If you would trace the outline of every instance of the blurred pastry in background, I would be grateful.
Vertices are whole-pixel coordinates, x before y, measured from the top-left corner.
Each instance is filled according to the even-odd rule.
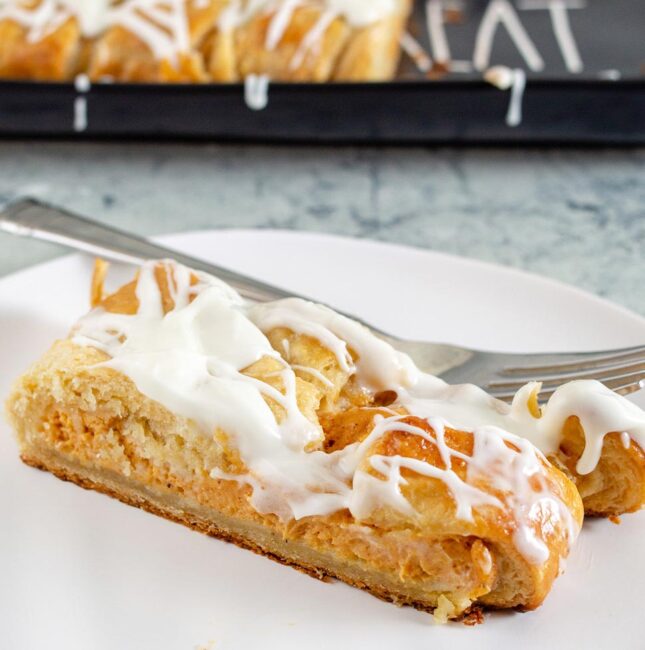
[[[85,72],[91,79],[137,82],[233,82],[251,75],[265,75],[274,80],[322,82],[331,80],[364,81],[391,79],[396,72],[400,55],[400,42],[412,5],[411,0],[382,0],[367,2],[351,0],[186,0],[96,0],[0,0],[0,78],[63,81]]]

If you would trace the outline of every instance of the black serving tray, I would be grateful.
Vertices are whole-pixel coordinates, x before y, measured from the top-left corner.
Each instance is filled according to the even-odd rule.
[[[385,83],[270,84],[268,107],[257,112],[246,107],[242,84],[182,85],[96,84],[82,96],[71,83],[0,82],[0,135],[17,137],[120,138],[382,143],[502,143],[645,144],[645,2],[641,0],[586,0],[584,8],[569,10],[569,23],[584,65],[582,72],[568,72],[556,41],[549,10],[523,11],[519,7],[534,0],[509,0],[546,64],[541,71],[530,71],[502,25],[495,38],[490,64],[526,69],[527,83],[523,98],[521,123],[513,128],[505,123],[510,93],[483,81],[481,72],[444,73],[435,69],[429,76],[420,73],[410,59],[404,58],[396,81]],[[458,23],[446,24],[445,31],[454,60],[471,60],[477,29],[489,4],[488,0],[463,1]],[[425,7],[420,2],[410,29],[424,48],[432,54],[425,27]],[[80,132],[74,129],[74,103],[81,95],[87,103],[87,127]],[[454,6],[454,0],[444,0],[447,6]]]

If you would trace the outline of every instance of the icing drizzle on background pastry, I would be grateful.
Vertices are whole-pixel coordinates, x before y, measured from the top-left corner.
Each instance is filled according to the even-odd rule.
[[[0,0],[0,19],[11,19],[27,29],[27,40],[37,42],[55,31],[71,18],[76,18],[83,38],[95,38],[108,28],[118,26],[127,30],[143,42],[158,61],[167,61],[176,68],[181,56],[191,51],[191,36],[189,22],[189,7],[198,10],[207,6],[211,0],[125,0],[118,2],[111,0],[40,0],[36,3],[29,0]],[[282,39],[290,23],[294,11],[301,6],[319,7],[321,11],[319,18],[302,39],[288,65],[293,70],[300,66],[308,52],[315,50],[334,19],[341,18],[354,28],[365,27],[397,11],[397,0],[230,0],[212,26],[222,32],[234,31],[257,15],[264,13],[271,16],[264,45],[268,51],[274,50]],[[250,74],[245,79],[245,101],[251,110],[261,110],[267,106],[268,74]]]
[[[109,27],[117,25],[127,29],[144,42],[158,59],[166,59],[175,63],[178,55],[190,50],[190,35],[187,10],[190,3],[197,9],[207,4],[210,0],[124,0],[118,3],[111,0],[42,0],[37,4],[28,0],[0,0],[0,19],[12,19],[27,28],[29,40],[36,42],[57,29],[70,18],[76,18],[83,36],[92,39]],[[323,11],[319,22],[311,31],[319,35],[334,17],[341,17],[354,27],[360,28],[375,22],[395,12],[397,6],[395,0],[314,0],[251,0],[231,0],[221,13],[216,26],[223,31],[235,29],[259,13],[272,13],[265,45],[269,51],[277,46],[289,24],[293,10],[302,5],[320,6]],[[304,45],[311,40],[305,36]]]
[[[469,521],[480,507],[497,507],[510,510],[519,523],[514,538],[517,548],[527,559],[538,564],[548,559],[548,550],[531,525],[537,512],[564,523],[571,545],[578,531],[568,508],[547,489],[543,455],[557,448],[562,425],[569,415],[577,415],[584,426],[587,444],[578,468],[580,472],[590,472],[598,461],[604,436],[611,431],[623,431],[645,448],[645,414],[634,405],[595,382],[575,382],[556,390],[540,418],[533,417],[526,403],[537,386],[529,385],[520,391],[510,407],[471,385],[450,386],[438,378],[422,373],[407,355],[400,353],[359,324],[322,306],[295,298],[262,304],[248,304],[225,283],[171,262],[164,262],[175,307],[164,315],[160,290],[155,277],[155,261],[142,266],[135,291],[140,305],[135,315],[116,314],[97,307],[81,319],[73,330],[73,342],[101,349],[112,358],[104,364],[128,376],[142,393],[178,415],[193,420],[208,436],[223,430],[245,464],[243,474],[225,474],[218,468],[209,468],[212,477],[233,480],[252,486],[251,504],[261,513],[275,513],[284,520],[327,514],[346,508],[360,521],[381,505],[408,513],[414,512],[400,489],[407,482],[400,472],[402,468],[443,481],[455,501],[456,517]],[[298,408],[295,371],[271,345],[264,334],[277,326],[315,338],[335,355],[339,364],[366,391],[394,390],[398,399],[389,409],[375,409],[373,428],[366,439],[329,454],[318,449],[323,435],[317,422],[312,422]],[[422,437],[438,447],[445,469],[413,458],[367,454],[376,441],[394,429]],[[265,356],[281,365],[282,391],[241,371]],[[446,443],[445,427],[474,432],[474,449],[471,457],[453,449]],[[401,410],[426,419],[435,435],[404,420]],[[499,497],[477,487],[477,476],[491,477]],[[468,464],[465,480],[452,470],[452,463],[457,457]],[[285,415],[278,421],[266,400],[279,404]],[[200,279],[191,284],[191,273]],[[385,477],[378,479],[369,469]]]

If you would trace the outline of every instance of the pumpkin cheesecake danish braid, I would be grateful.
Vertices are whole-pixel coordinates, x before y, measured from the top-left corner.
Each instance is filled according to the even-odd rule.
[[[535,608],[544,600],[577,536],[582,520],[582,503],[574,484],[527,440],[492,424],[461,427],[459,414],[473,411],[471,394],[444,393],[444,382],[421,374],[410,361],[356,323],[321,306],[296,299],[249,306],[226,284],[171,262],[145,264],[135,279],[110,295],[104,295],[99,265],[92,292],[94,308],[74,326],[68,339],[60,341],[18,381],[7,407],[26,463],[263,554],[315,575],[335,577],[393,602],[438,611],[438,617],[457,617],[477,606]]]

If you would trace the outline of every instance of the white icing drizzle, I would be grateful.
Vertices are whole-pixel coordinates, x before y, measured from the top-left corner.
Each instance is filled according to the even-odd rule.
[[[244,80],[244,97],[247,107],[255,111],[259,111],[265,109],[268,104],[268,99],[269,77],[265,74],[255,75],[257,74],[248,74]]]
[[[395,0],[323,0],[322,4],[332,12],[337,15],[342,17],[352,26],[358,28],[365,27],[399,11],[399,3]]]
[[[300,3],[300,0],[285,0],[278,7],[269,25],[266,38],[265,46],[267,50],[273,50],[278,45],[291,21],[292,17],[294,11]]]
[[[295,9],[300,6],[311,6],[320,8],[323,13],[327,12],[336,17],[341,17],[351,26],[357,28],[365,27],[394,13],[398,10],[397,0],[314,0],[231,0],[219,17],[218,26],[223,30],[232,30],[244,24],[258,14],[263,13],[273,13],[267,33],[266,48],[271,49],[277,46],[289,24],[290,17]]]
[[[522,104],[526,83],[526,76],[524,71],[520,69],[513,69],[513,80],[511,88],[511,92],[508,109],[506,117],[506,124],[510,127],[516,127],[520,125],[522,120]]]
[[[10,19],[28,28],[28,39],[32,42],[38,41],[54,31],[72,16],[77,17],[81,29],[84,35],[90,37],[95,36],[105,28],[109,0],[43,0],[34,7],[30,7],[22,0],[0,0],[0,19]]]
[[[523,26],[516,12],[508,0],[491,0],[485,12],[477,32],[473,57],[473,64],[477,70],[483,71],[489,67],[493,42],[498,25],[503,22],[509,35],[528,66],[533,71],[541,71],[544,67],[544,62],[533,42]]]
[[[501,90],[510,90],[510,96],[508,108],[506,116],[506,124],[510,127],[515,127],[522,123],[522,103],[524,92],[526,85],[526,76],[524,71],[520,69],[511,69],[506,66],[493,66],[484,72],[484,79]]]
[[[75,132],[82,132],[86,130],[88,125],[87,114],[87,101],[85,97],[80,96],[75,98],[74,103],[74,121],[73,126]]]
[[[546,521],[562,521],[567,527],[568,542],[575,540],[578,532],[577,527],[563,503],[551,495],[545,480],[539,456],[535,452],[535,448],[529,441],[518,436],[510,436],[498,428],[487,426],[480,426],[475,430],[473,460],[469,461],[468,469],[469,479],[481,475],[485,477],[493,466],[497,474],[496,485],[514,496],[510,503],[516,519],[521,522],[533,520]],[[519,525],[514,532],[514,542],[520,553],[535,564],[540,564],[548,560],[548,549],[542,540],[537,537],[534,530],[529,526]],[[506,442],[514,445],[519,452],[514,455],[505,453]],[[527,477],[531,477],[533,484],[528,483]]]
[[[564,0],[525,0],[518,5],[521,10],[549,10],[551,21],[555,36],[566,66],[570,73],[579,73],[583,71],[584,67],[576,42],[571,29],[568,13],[568,9],[583,9],[586,5],[578,1]]]
[[[294,298],[265,304],[246,304],[230,287],[210,276],[198,273],[199,283],[191,285],[190,270],[168,261],[165,266],[175,308],[164,315],[153,262],[142,266],[136,290],[139,306],[137,315],[114,314],[97,307],[79,321],[73,332],[73,342],[104,350],[111,358],[102,364],[128,376],[144,394],[178,415],[193,420],[209,436],[223,430],[239,453],[246,470],[243,474],[226,474],[218,467],[209,468],[212,476],[252,486],[251,504],[261,513],[273,513],[285,520],[328,514],[346,507],[359,522],[380,507],[390,507],[415,516],[402,491],[406,483],[402,469],[441,480],[455,502],[456,517],[471,522],[482,509],[500,508],[513,513],[515,546],[529,561],[539,564],[548,559],[549,549],[535,533],[537,521],[544,527],[563,526],[571,544],[579,531],[566,506],[547,488],[542,455],[558,448],[563,423],[571,414],[579,417],[585,431],[586,447],[577,469],[590,472],[598,460],[605,434],[619,430],[641,446],[645,446],[645,413],[596,382],[574,382],[555,391],[540,418],[533,418],[526,404],[536,385],[523,387],[510,406],[495,400],[474,385],[450,386],[438,378],[422,373],[407,356],[397,351],[361,325],[325,307]],[[313,448],[322,440],[322,431],[297,408],[295,372],[270,345],[264,333],[279,326],[313,337],[335,354],[340,365],[366,390],[395,390],[397,407],[428,421],[433,433],[411,424],[390,408],[376,410],[373,427],[367,438],[330,454]],[[400,430],[435,444],[444,466],[440,467],[412,458],[368,453],[382,436]],[[265,356],[279,363],[283,391],[243,374],[242,370]],[[447,426],[474,433],[472,457],[451,448],[444,433]],[[465,479],[453,471],[454,460],[467,462]],[[284,415],[277,420],[267,402],[267,397],[282,407]],[[382,477],[367,472],[368,465]]]
[[[75,88],[78,93],[86,93],[90,91],[91,87],[91,82],[89,78],[86,74],[81,73],[76,76],[74,80],[74,84]]]
[[[87,108],[87,99],[83,95],[89,92],[91,88],[91,83],[89,77],[85,74],[80,74],[75,77],[74,84],[76,90],[80,96],[77,96],[74,101],[74,128],[75,132],[81,132],[86,130],[88,125]]]
[[[295,364],[291,364],[291,369],[296,370],[309,374],[317,379],[326,386],[332,388],[334,384],[318,370],[314,368],[306,366]]]
[[[119,25],[129,30],[145,43],[157,59],[161,60],[166,59],[176,66],[178,54],[189,51],[190,39],[186,12],[187,4],[185,0],[133,0],[127,1],[110,9],[106,21],[111,25]]]
[[[268,8],[269,4],[269,0],[248,0],[245,2],[242,0],[231,0],[220,14],[218,21],[218,26],[221,31],[231,31],[242,25],[252,18],[255,14]]]
[[[311,337],[318,340],[321,344],[334,353],[342,369],[348,372],[355,372],[353,361],[347,349],[346,343],[329,329],[327,323],[335,316],[331,309],[324,314],[328,317],[326,322],[316,322],[312,317],[320,316],[317,305],[295,299],[287,299],[273,303],[259,304],[251,309],[250,317],[257,326],[263,331],[268,331],[281,326],[287,326],[294,331]]]
[[[83,35],[87,37],[95,37],[108,26],[108,13],[110,0],[62,0],[58,3],[64,5],[68,11],[77,17]]]
[[[526,406],[531,395],[540,386],[531,382],[518,391],[511,406],[491,397],[481,389],[471,384],[451,386],[438,378],[421,372],[408,356],[394,349],[362,325],[323,306],[293,298],[267,303],[257,304],[248,308],[248,317],[263,331],[283,327],[316,338],[335,355],[342,366],[355,372],[359,384],[373,391],[393,390],[398,396],[397,402],[414,414],[423,417],[441,417],[455,427],[471,431],[482,425],[490,425],[529,440],[546,455],[558,450],[564,423],[572,415],[578,416],[585,431],[586,445],[577,467],[579,473],[586,474],[592,471],[598,463],[605,434],[615,431],[626,432],[645,450],[645,413],[635,405],[597,381],[585,380],[570,382],[558,388],[543,409],[541,418],[534,418]],[[352,367],[349,362],[348,348],[357,356]]]
[[[288,67],[295,71],[302,63],[307,53],[320,46],[323,37],[330,24],[337,18],[342,18],[351,26],[355,28],[365,27],[394,13],[397,9],[396,0],[318,0],[314,2],[302,0],[232,0],[222,12],[218,21],[218,27],[224,31],[231,31],[243,25],[259,13],[273,13],[266,33],[265,48],[271,52],[279,45],[289,25],[295,10],[302,6],[311,6],[320,8],[321,12],[319,18],[310,30],[306,33],[291,59]]]
[[[311,51],[316,52],[316,49],[320,47],[322,40],[327,29],[336,17],[336,15],[333,11],[327,10],[322,13],[314,25],[305,35],[298,47],[289,64],[290,69],[295,70],[301,65],[307,53]]]

